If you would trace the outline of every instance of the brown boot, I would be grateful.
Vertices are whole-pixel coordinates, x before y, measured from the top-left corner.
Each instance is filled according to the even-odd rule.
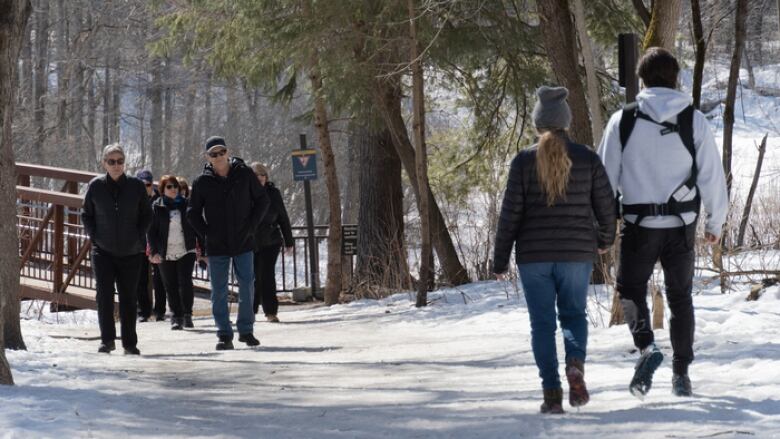
[[[546,414],[563,414],[562,401],[563,394],[562,389],[558,388],[559,389],[544,389],[544,401],[540,408],[541,413]]]
[[[582,360],[574,358],[567,361],[566,372],[566,376],[570,387],[569,400],[571,406],[576,407],[583,406],[589,402],[589,394],[584,379],[584,364]]]

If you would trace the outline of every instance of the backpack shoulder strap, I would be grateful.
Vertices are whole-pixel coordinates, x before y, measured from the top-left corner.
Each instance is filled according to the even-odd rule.
[[[634,102],[624,106],[619,126],[621,146],[621,150],[625,149],[628,140],[633,130],[636,121],[638,108],[638,102]]]
[[[679,126],[679,134],[682,141],[686,148],[693,158],[695,164],[696,153],[695,149],[693,131],[693,120],[694,110],[693,106],[688,106],[680,113],[678,115],[677,125]]]

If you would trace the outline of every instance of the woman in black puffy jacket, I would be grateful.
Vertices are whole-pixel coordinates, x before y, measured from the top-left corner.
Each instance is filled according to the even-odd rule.
[[[266,190],[271,202],[269,209],[256,229],[255,236],[254,264],[255,272],[254,311],[256,315],[261,304],[267,320],[273,323],[278,323],[278,300],[276,294],[276,288],[275,267],[282,245],[284,245],[286,255],[291,254],[294,246],[290,222],[280,191],[269,179],[267,168],[259,162],[255,162],[250,165],[260,183]]]
[[[597,253],[606,252],[615,239],[616,225],[613,193],[606,172],[599,158],[591,148],[571,141],[566,133],[572,118],[566,99],[568,92],[565,88],[542,87],[537,91],[538,99],[533,112],[535,126],[540,135],[539,144],[520,152],[512,161],[496,234],[493,272],[502,280],[508,269],[510,254],[513,246],[530,319],[532,348],[542,382],[544,401],[541,408],[542,413],[562,413],[562,390],[558,370],[555,333],[559,320],[564,340],[566,375],[569,385],[569,404],[574,407],[586,404],[589,398],[584,379],[588,329],[586,310],[588,282]]]
[[[152,205],[153,219],[148,235],[150,250],[150,263],[158,264],[168,298],[168,302],[173,314],[171,330],[180,330],[184,327],[193,328],[192,313],[194,299],[192,273],[196,257],[196,235],[186,216],[187,201],[180,193],[180,184],[175,176],[165,175],[160,180],[159,187],[162,194]]]

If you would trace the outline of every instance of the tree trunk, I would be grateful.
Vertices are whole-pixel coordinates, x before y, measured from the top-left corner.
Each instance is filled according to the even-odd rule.
[[[380,109],[384,121],[392,136],[394,146],[412,186],[419,207],[420,196],[421,192],[418,183],[414,147],[411,143],[402,114],[401,105],[401,91],[399,82],[395,80],[383,81],[376,79],[372,91],[375,102]],[[429,188],[428,193],[431,225],[432,243],[442,269],[448,281],[453,285],[460,285],[470,282],[467,271],[460,262],[444,218],[432,193]]]
[[[358,164],[359,208],[357,221],[358,227],[358,251],[353,283],[359,296],[381,297],[383,290],[394,291],[411,288],[410,276],[404,239],[404,218],[402,181],[401,177],[402,165],[393,145],[392,136],[383,121],[372,121],[370,116],[360,121],[362,126],[356,129],[356,142],[360,151]]]
[[[202,153],[203,149],[197,146],[195,139],[195,114],[196,90],[194,84],[189,84],[186,88],[184,124],[183,129],[183,143],[180,148],[180,157],[185,158],[185,162],[180,164],[181,168],[186,175],[195,175],[197,170],[198,158],[198,154]]]
[[[204,103],[203,130],[204,130],[199,141],[203,141],[213,135],[212,130],[212,118],[211,114],[212,108],[212,74],[210,70],[206,74],[206,78],[204,88]]]
[[[643,41],[643,51],[651,47],[661,47],[674,53],[675,48],[674,44],[680,16],[682,0],[665,0],[663,1],[654,1],[652,5],[651,19]]]
[[[171,84],[172,80],[170,65],[170,59],[166,59],[163,72],[164,90],[164,116],[163,139],[163,170],[161,174],[173,174],[172,165],[172,159],[175,154],[175,150],[172,143],[174,126],[175,126],[173,113],[175,91]]]
[[[13,379],[10,367],[5,356],[5,349],[25,349],[21,332],[19,319],[20,305],[18,295],[19,287],[19,268],[18,233],[16,227],[16,209],[8,206],[16,206],[16,180],[15,161],[12,142],[13,115],[15,94],[14,85],[17,63],[8,61],[17,59],[21,48],[29,15],[32,9],[29,0],[0,0],[0,59],[4,60],[0,65],[0,204],[7,207],[0,210],[0,325],[3,329],[0,333],[0,384],[13,385]]]
[[[67,76],[68,65],[70,61],[69,45],[68,12],[64,0],[58,0],[57,41],[57,54],[58,58],[57,65],[57,93],[58,97],[57,114],[57,128],[58,138],[57,140],[60,145],[66,144],[68,131],[68,116],[67,112],[68,100],[69,80]]]
[[[693,83],[692,87],[693,105],[696,109],[700,109],[701,97],[701,91],[707,44],[704,35],[701,16],[700,0],[691,0],[692,20],[693,33],[694,37],[695,61],[693,75]]]
[[[35,78],[33,86],[34,130],[32,153],[34,163],[43,164],[43,154],[45,139],[45,121],[46,117],[45,110],[45,98],[48,92],[48,63],[49,41],[49,0],[39,0],[35,15],[36,31],[35,51],[36,55],[34,73]]]
[[[110,129],[111,89],[111,71],[108,56],[106,56],[104,70],[103,88],[102,105],[103,109],[102,126],[102,146],[108,145],[110,142]]]
[[[81,56],[76,56],[71,62],[69,66],[70,70],[67,75],[70,79],[72,85],[69,91],[69,100],[72,110],[69,115],[69,139],[72,143],[72,148],[69,153],[72,157],[77,158],[78,162],[72,164],[83,170],[86,160],[91,155],[91,147],[84,148],[85,143],[83,137],[83,123],[85,86],[84,85],[84,63]],[[73,54],[80,45],[77,41],[80,36],[83,29],[82,14],[82,8],[75,8],[70,15],[71,25],[74,30],[75,39],[72,45],[71,56],[73,59]],[[77,52],[84,53],[83,49]]]
[[[738,232],[737,245],[738,249],[742,247],[744,243],[744,237],[752,206],[753,199],[758,183],[760,176],[765,153],[768,134],[766,134],[761,141],[759,148],[759,153],[753,178],[746,201]]]
[[[150,147],[151,169],[153,175],[160,176],[162,168],[163,124],[163,96],[160,59],[155,57],[152,61],[152,82],[150,90],[151,111],[150,118]]]
[[[734,50],[732,55],[725,107],[723,118],[724,129],[723,136],[723,165],[726,178],[728,193],[730,197],[733,178],[731,170],[732,166],[732,140],[734,120],[734,107],[736,98],[737,84],[739,77],[740,62],[742,60],[746,30],[745,21],[746,23],[748,0],[737,0],[737,5],[735,21],[734,46]]]
[[[350,133],[347,140],[347,154],[346,177],[344,184],[344,188],[342,220],[342,224],[358,224],[359,206],[359,198],[361,190],[359,180],[362,162],[360,157],[362,144],[370,138],[365,132],[367,128],[364,120],[353,119],[349,126]],[[351,292],[354,290],[352,257],[348,255],[342,255],[342,290]],[[256,115],[257,107],[255,99],[251,112]],[[256,118],[254,124],[258,126]]]
[[[342,231],[341,226],[341,198],[334,154],[331,142],[328,116],[324,94],[323,85],[319,62],[318,47],[311,47],[308,62],[308,76],[311,84],[314,103],[314,123],[320,145],[328,195],[329,217],[327,278],[324,294],[325,303],[329,305],[338,303],[342,287],[341,250]],[[312,12],[310,0],[304,0],[303,7],[305,16],[311,16]]]
[[[649,27],[651,18],[650,13],[644,4],[643,0],[632,0],[632,3],[638,15],[642,21],[646,28]]]
[[[600,87],[595,66],[595,58],[590,39],[588,35],[583,4],[583,0],[573,0],[574,4],[574,10],[575,22],[582,52],[582,57],[587,79],[587,84],[588,104],[590,112],[594,146],[600,144],[603,131],[604,121],[601,108]]]
[[[122,79],[120,72],[121,53],[117,50],[112,57],[112,69],[114,73],[111,85],[112,89],[111,94],[111,109],[110,113],[111,117],[110,136],[110,142],[115,143],[120,141],[120,127],[121,105],[121,84]]]
[[[576,142],[587,145],[593,145],[593,138],[585,92],[579,73],[579,52],[576,45],[575,27],[570,15],[568,0],[551,0],[536,3],[540,18],[540,26],[546,51],[558,83],[566,87],[569,91],[568,102],[572,112],[572,123],[570,129],[571,138]]]
[[[430,193],[428,178],[427,153],[425,134],[425,110],[424,79],[416,25],[416,18],[417,14],[415,0],[408,0],[410,63],[412,78],[412,127],[416,146],[415,159],[418,186],[421,193]],[[423,307],[427,305],[427,293],[433,274],[433,268],[430,263],[432,258],[429,197],[420,197],[419,210],[421,229],[421,249],[419,278],[417,289],[416,307]]]
[[[240,112],[239,108],[240,104],[237,94],[236,87],[234,83],[228,83],[225,88],[226,104],[226,121],[224,133],[226,141],[230,146],[235,156],[244,157],[243,144],[240,137]]]

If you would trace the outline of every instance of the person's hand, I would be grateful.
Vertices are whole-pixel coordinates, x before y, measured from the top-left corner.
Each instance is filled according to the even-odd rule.
[[[507,277],[506,274],[506,272],[502,273],[495,273],[496,279],[499,281],[505,281]]]
[[[599,255],[603,255],[608,253],[611,250],[608,248],[599,248],[597,251]]]
[[[156,254],[150,257],[150,262],[153,264],[160,264],[162,261],[162,259],[160,255],[158,254]]]
[[[708,244],[713,245],[717,244],[719,241],[719,236],[717,236],[709,232],[705,232],[705,239]]]
[[[290,247],[285,247],[284,252],[284,254],[285,256],[289,256],[293,254],[294,248],[293,246],[288,246]]]

